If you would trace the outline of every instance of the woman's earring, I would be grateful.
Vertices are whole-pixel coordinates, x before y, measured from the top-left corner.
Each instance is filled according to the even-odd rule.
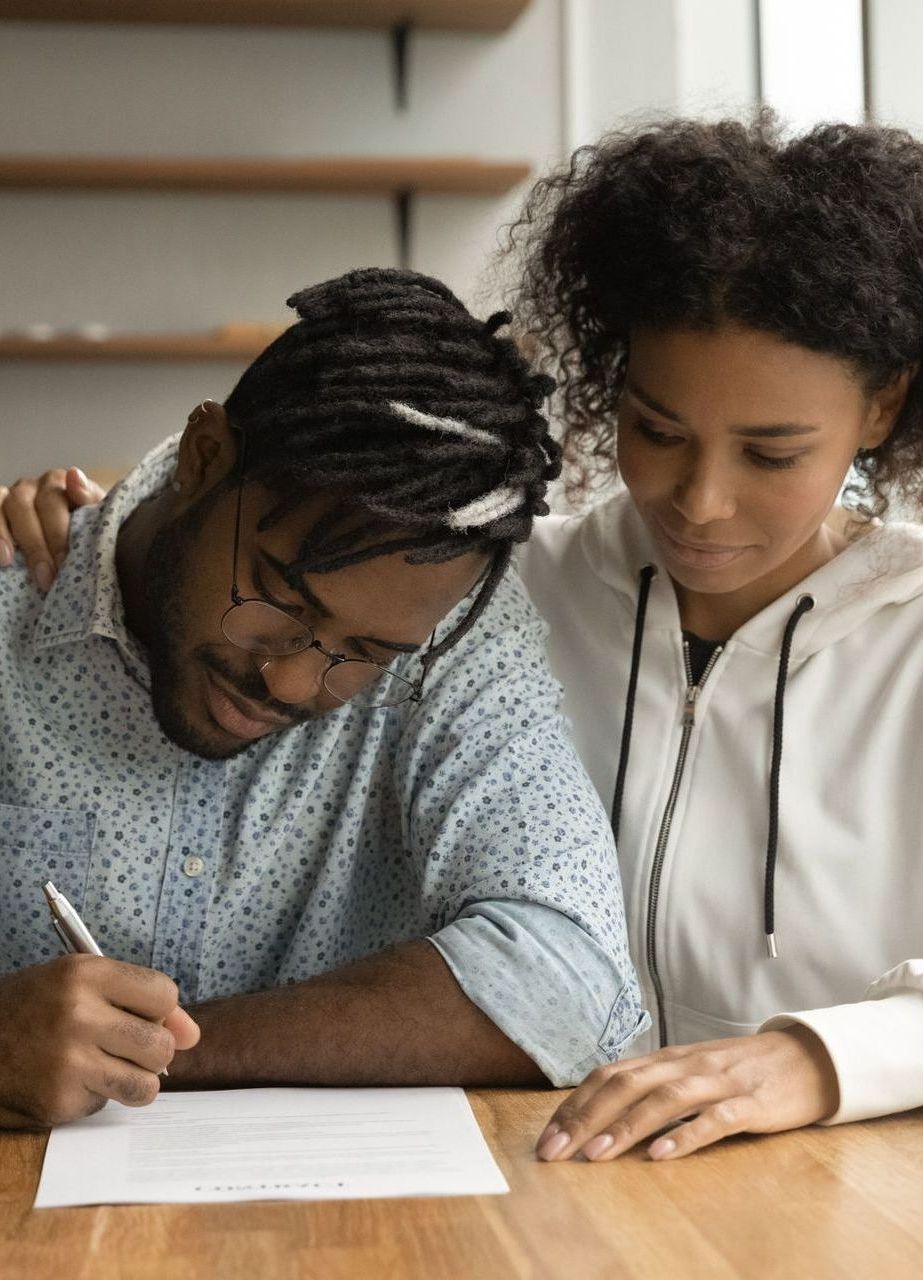
[[[173,492],[178,494],[178,493],[182,492],[182,484],[179,480],[174,479],[171,483],[170,487]]]

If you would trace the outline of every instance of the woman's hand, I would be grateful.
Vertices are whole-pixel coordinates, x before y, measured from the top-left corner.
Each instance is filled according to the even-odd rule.
[[[648,1056],[599,1067],[560,1105],[538,1142],[538,1155],[545,1160],[566,1159],[579,1153],[591,1160],[609,1160],[671,1125],[683,1122],[655,1140],[647,1151],[654,1160],[680,1157],[735,1133],[781,1131],[814,1123],[834,1113],[838,1104],[838,1089],[834,1067],[820,1039],[805,1027],[795,1025],[780,1031],[667,1048]]]
[[[71,513],[78,507],[99,503],[106,491],[90,480],[77,468],[48,470],[38,479],[26,478],[16,481],[10,488],[0,485],[0,568],[12,565],[15,547],[21,549],[32,579],[43,593],[48,591],[67,553]]]

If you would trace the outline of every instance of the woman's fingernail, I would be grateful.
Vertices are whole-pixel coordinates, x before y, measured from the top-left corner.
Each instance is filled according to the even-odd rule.
[[[596,1160],[611,1148],[614,1144],[614,1139],[612,1135],[608,1134],[602,1134],[595,1137],[583,1146],[582,1153],[588,1160]]]
[[[677,1145],[675,1140],[668,1137],[657,1139],[648,1149],[648,1153],[651,1158],[655,1160],[667,1157],[675,1151]]]
[[[51,589],[54,577],[51,565],[45,561],[41,561],[34,568],[33,575],[36,583],[44,595]]]
[[[544,1160],[553,1160],[563,1152],[570,1143],[570,1136],[564,1132],[558,1132],[539,1147],[538,1152],[539,1157]]]
[[[73,469],[76,473],[79,482],[82,487],[86,489],[89,485],[88,479],[85,473],[78,467],[74,467]]]
[[[0,567],[12,567],[14,556],[12,546],[5,539],[0,539]]]
[[[539,1147],[543,1146],[549,1139],[559,1132],[561,1127],[559,1123],[551,1121],[546,1127],[540,1136],[536,1145]]]

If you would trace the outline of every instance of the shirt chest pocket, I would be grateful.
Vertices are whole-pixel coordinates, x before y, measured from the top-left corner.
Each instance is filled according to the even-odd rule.
[[[79,911],[84,897],[96,824],[96,813],[0,804],[0,973],[47,961],[61,953],[61,946],[53,930],[41,886],[49,878]]]

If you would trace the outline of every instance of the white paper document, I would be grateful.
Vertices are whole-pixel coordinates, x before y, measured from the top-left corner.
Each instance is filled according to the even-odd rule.
[[[34,1207],[132,1203],[182,1203],[288,1199],[307,1200],[506,1193],[509,1189],[485,1142],[463,1091],[457,1088],[389,1088],[375,1089],[268,1088],[162,1094],[148,1107],[133,1109],[111,1102],[99,1113],[52,1130]]]

